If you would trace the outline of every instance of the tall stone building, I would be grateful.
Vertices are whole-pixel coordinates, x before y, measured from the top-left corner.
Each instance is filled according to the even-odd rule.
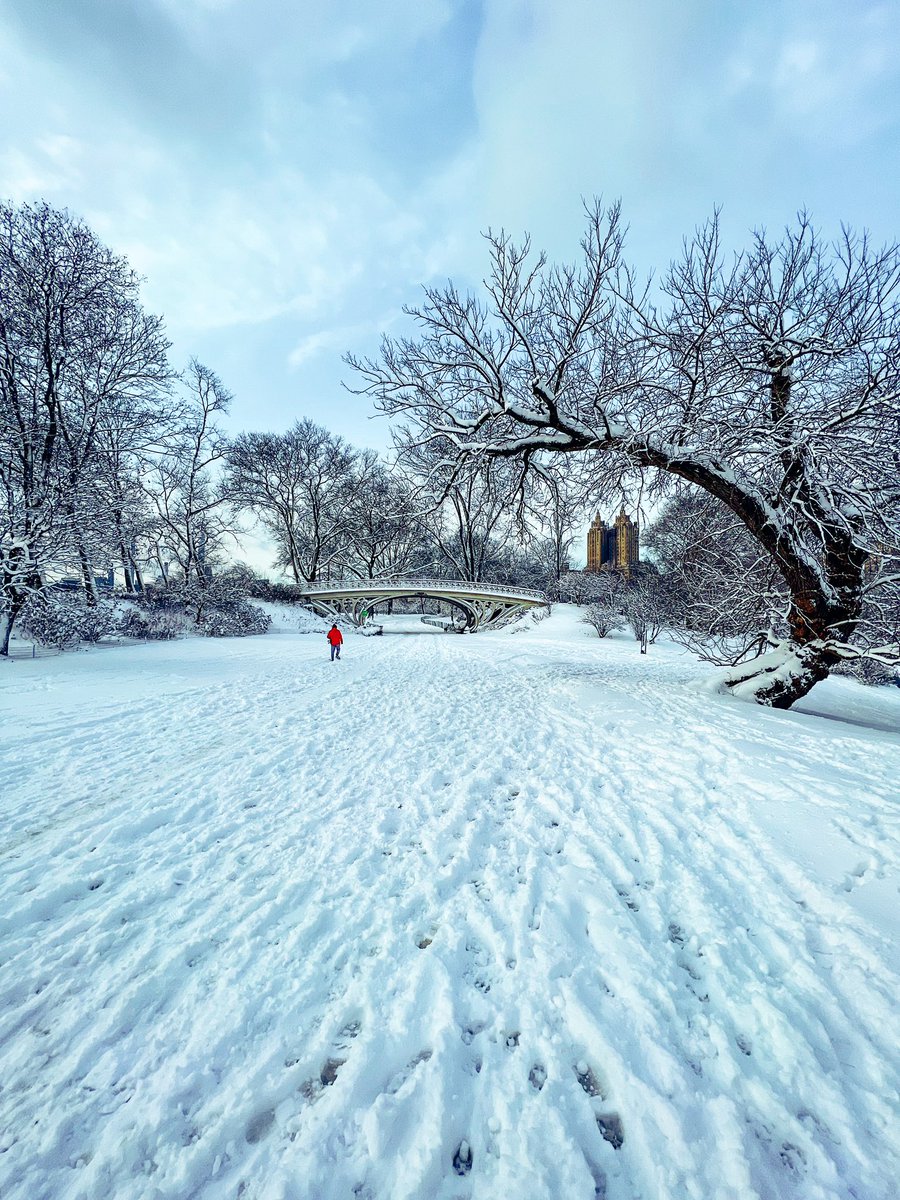
[[[587,570],[616,569],[628,575],[631,569],[639,560],[639,524],[627,516],[623,505],[613,524],[607,526],[598,513],[591,525],[587,537]]]

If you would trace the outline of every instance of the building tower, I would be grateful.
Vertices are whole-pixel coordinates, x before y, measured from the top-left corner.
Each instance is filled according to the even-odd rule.
[[[599,571],[602,561],[602,555],[603,541],[606,528],[598,512],[591,524],[587,536],[587,571]]]
[[[620,570],[627,576],[633,567],[639,560],[639,524],[627,516],[623,505],[613,524],[608,526],[597,514],[589,529],[587,537],[587,571],[598,571],[602,569]]]
[[[631,569],[639,560],[639,530],[637,522],[627,516],[623,505],[615,522],[616,539],[615,554],[613,565],[627,575]]]

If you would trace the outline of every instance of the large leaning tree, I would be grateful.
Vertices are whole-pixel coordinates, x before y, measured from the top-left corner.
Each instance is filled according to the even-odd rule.
[[[638,286],[624,259],[620,209],[590,206],[580,262],[556,267],[504,233],[487,235],[491,266],[481,296],[464,294],[452,285],[426,290],[422,306],[408,310],[417,325],[416,337],[384,340],[377,360],[347,359],[382,410],[401,418],[404,439],[450,446],[457,473],[486,458],[516,459],[523,473],[546,470],[566,455],[596,493],[643,474],[655,488],[680,479],[711,494],[735,514],[784,580],[787,599],[782,611],[772,613],[765,652],[728,670],[723,686],[767,705],[788,708],[844,657],[866,655],[891,664],[900,661],[900,646],[860,641],[860,616],[867,599],[897,585],[900,569],[900,248],[878,249],[846,230],[836,244],[825,243],[804,215],[776,241],[756,232],[747,251],[729,258],[722,250],[717,219],[698,230],[656,288]]]

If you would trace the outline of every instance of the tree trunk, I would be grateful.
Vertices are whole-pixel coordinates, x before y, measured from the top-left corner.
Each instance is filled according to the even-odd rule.
[[[829,641],[848,641],[858,622],[861,607],[863,556],[856,548],[848,548],[848,554],[838,563],[833,563],[840,582],[832,581],[832,596],[826,595],[824,588],[811,596],[809,590],[793,591],[788,621],[790,638],[756,658],[730,669],[723,680],[724,688],[734,694],[776,708],[787,709],[809,692],[816,683],[827,677],[839,660],[839,655],[829,648]]]
[[[0,657],[9,657],[9,644],[13,626],[14,619],[10,612],[0,614]]]
[[[123,570],[125,588],[126,592],[130,594],[135,591],[134,580],[132,574],[130,557],[126,548],[124,541],[120,540],[119,547],[120,559]]]
[[[723,689],[740,698],[752,699],[757,703],[780,709],[788,709],[811,690],[816,683],[827,677],[835,658],[820,648],[801,646],[791,642],[785,642],[762,655],[728,670],[723,680]]]
[[[9,657],[9,645],[15,622],[25,605],[31,593],[31,589],[13,585],[6,589],[5,613],[0,614],[0,657]]]
[[[816,562],[804,555],[802,541],[796,529],[775,527],[761,500],[738,487],[728,475],[709,470],[705,463],[644,448],[632,454],[641,465],[656,467],[694,483],[726,504],[740,519],[777,566],[789,589],[791,599],[788,617],[789,638],[778,647],[725,673],[723,688],[764,705],[787,709],[827,675],[839,658],[826,644],[835,641],[848,642],[858,624],[862,601],[863,573],[867,554],[855,543],[852,531],[836,520],[837,514],[817,513],[816,530],[822,541],[821,556]]]

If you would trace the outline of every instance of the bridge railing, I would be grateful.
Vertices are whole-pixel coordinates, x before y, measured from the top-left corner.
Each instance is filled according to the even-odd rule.
[[[546,595],[538,590],[493,583],[473,583],[469,580],[418,578],[349,579],[308,586],[303,589],[305,595],[319,596],[331,593],[344,594],[348,592],[388,589],[426,588],[434,590],[459,591],[480,595],[516,597],[546,603]]]

